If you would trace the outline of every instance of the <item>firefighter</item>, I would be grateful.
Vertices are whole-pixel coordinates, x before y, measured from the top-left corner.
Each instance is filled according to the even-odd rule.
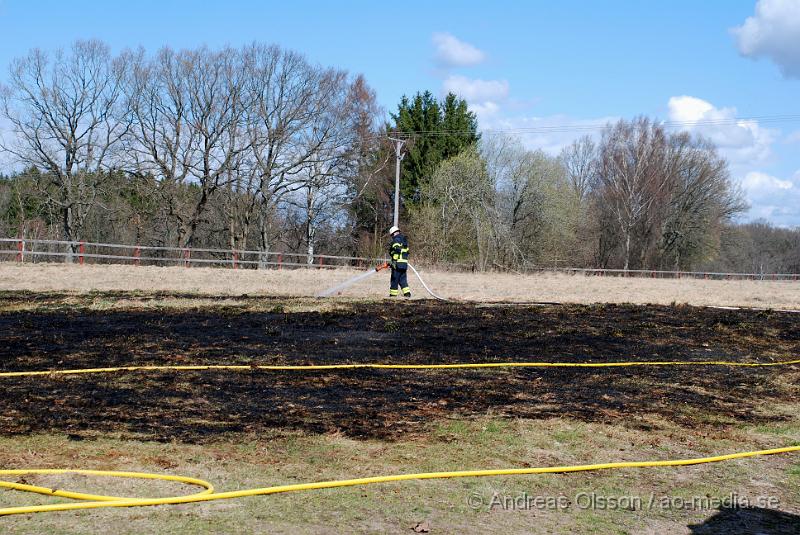
[[[391,274],[390,290],[389,295],[391,297],[397,296],[401,290],[403,296],[409,298],[411,294],[407,279],[407,273],[409,250],[408,241],[397,226],[392,226],[389,230],[392,240],[389,247]]]

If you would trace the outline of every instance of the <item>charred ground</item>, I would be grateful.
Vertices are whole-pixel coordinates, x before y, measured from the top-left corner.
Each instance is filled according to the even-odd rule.
[[[75,294],[0,292],[0,369],[6,371],[156,364],[297,364],[365,362],[432,363],[539,360],[543,361],[702,360],[776,361],[800,356],[800,323],[796,314],[767,311],[723,310],[683,306],[583,305],[514,306],[412,302],[346,302],[326,311],[315,310],[310,300],[129,293]],[[302,429],[313,433],[340,432],[350,437],[387,439],[424,431],[429,420],[490,414],[502,417],[536,419],[560,416],[588,421],[619,422],[645,430],[663,419],[720,432],[735,422],[773,422],[784,417],[772,407],[800,399],[799,368],[713,368],[532,369],[467,371],[220,372],[152,373],[1,379],[0,434],[10,435],[34,432],[65,432],[77,439],[100,433],[168,441],[202,442],[226,433],[247,433],[270,429]],[[98,300],[109,306],[98,310]],[[181,307],[168,305],[178,299]]]

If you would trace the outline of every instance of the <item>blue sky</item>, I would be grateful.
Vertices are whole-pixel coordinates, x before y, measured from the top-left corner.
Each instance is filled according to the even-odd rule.
[[[439,94],[450,88],[468,99],[484,128],[517,130],[560,125],[597,125],[616,118],[645,114],[666,120],[679,120],[717,142],[753,206],[747,218],[763,217],[782,226],[800,225],[800,120],[773,122],[767,120],[739,121],[751,117],[800,114],[800,0],[740,0],[645,2],[622,1],[438,2],[310,1],[274,2],[240,1],[215,2],[163,1],[113,2],[0,0],[0,82],[11,59],[35,47],[46,49],[66,47],[77,38],[100,38],[116,51],[140,45],[151,51],[165,45],[179,48],[207,44],[213,47],[259,41],[278,44],[305,53],[311,61],[364,74],[386,109],[393,110],[401,95],[427,89]],[[582,131],[519,135],[525,145],[555,153]],[[708,120],[725,122],[725,126],[702,126]]]

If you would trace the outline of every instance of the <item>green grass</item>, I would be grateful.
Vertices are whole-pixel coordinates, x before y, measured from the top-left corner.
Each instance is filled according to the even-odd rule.
[[[779,424],[755,426],[754,430],[759,433],[776,435],[781,437],[800,436],[800,427],[795,423],[791,423],[787,424]]]
[[[474,494],[488,504],[494,496],[574,497],[581,492],[593,492],[602,496],[674,496],[685,497],[767,491],[780,495],[782,508],[800,508],[800,465],[789,455],[680,468],[621,470],[580,473],[414,481],[242,499],[174,507],[123,509],[2,518],[0,527],[4,533],[92,533],[97,525],[113,525],[118,533],[158,532],[162,533],[269,532],[290,531],[304,533],[335,531],[371,532],[408,531],[417,522],[428,520],[434,532],[555,532],[636,533],[651,525],[663,531],[676,531],[710,516],[713,511],[625,510],[595,510],[570,507],[563,510],[489,510],[488,506],[474,508],[466,501]],[[623,427],[556,419],[537,421],[484,417],[471,420],[447,420],[439,422],[431,433],[393,442],[355,440],[339,435],[313,435],[297,432],[277,431],[267,436],[239,436],[205,445],[130,441],[104,436],[76,442],[58,434],[0,438],[0,464],[4,467],[51,466],[167,472],[208,479],[220,490],[227,490],[322,480],[427,471],[544,466],[632,459],[678,458],[709,451],[720,453],[764,447],[781,443],[767,428],[743,428],[727,433],[724,439],[702,435],[664,422],[660,431],[646,435]],[[63,488],[136,496],[166,495],[184,490],[164,483],[32,477],[28,481]],[[47,498],[9,491],[0,493],[1,506],[54,502]]]

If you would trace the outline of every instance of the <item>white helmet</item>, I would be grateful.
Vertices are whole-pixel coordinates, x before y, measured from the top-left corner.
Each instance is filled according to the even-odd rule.
[[[391,235],[395,233],[400,231],[400,228],[397,226],[392,226],[389,230],[389,234]]]

